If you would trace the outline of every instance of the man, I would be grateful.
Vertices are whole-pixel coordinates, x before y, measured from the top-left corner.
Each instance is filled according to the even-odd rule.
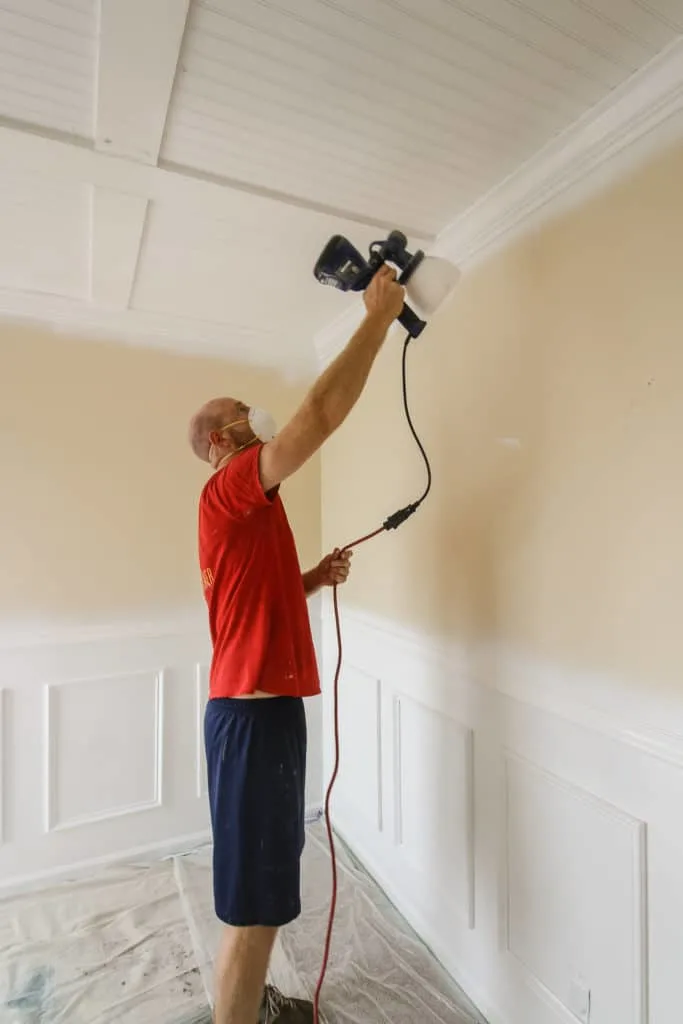
[[[189,440],[195,453],[214,469],[199,502],[199,557],[213,645],[209,698],[205,716],[205,738],[214,847],[213,860],[215,913],[225,925],[215,967],[215,1024],[305,1024],[314,1018],[308,1001],[288,999],[264,982],[277,930],[300,915],[300,860],[304,843],[304,802],[306,727],[302,698],[319,694],[320,687],[305,597],[320,586],[343,582],[348,574],[349,556],[335,552],[302,577],[290,527],[279,495],[279,485],[307,462],[346,418],[360,396],[391,323],[402,311],[404,293],[393,270],[385,266],[376,274],[365,294],[366,317],[346,348],[319,378],[293,417],[276,437],[268,415],[231,398],[213,399],[193,417]]]

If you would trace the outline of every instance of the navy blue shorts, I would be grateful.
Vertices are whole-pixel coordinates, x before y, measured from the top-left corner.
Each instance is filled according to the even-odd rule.
[[[258,699],[219,698],[208,701],[204,722],[210,806],[213,835],[213,880],[215,912],[220,921],[233,926],[283,926],[300,915],[300,860],[304,845],[305,785],[307,733],[303,702],[300,698],[278,697]]]

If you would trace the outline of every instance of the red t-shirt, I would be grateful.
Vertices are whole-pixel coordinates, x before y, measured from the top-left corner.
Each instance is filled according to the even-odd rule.
[[[308,697],[320,693],[319,677],[300,565],[293,535],[277,488],[265,495],[259,478],[259,444],[236,455],[210,478],[202,492],[199,504],[199,558],[205,597],[208,607],[213,654],[210,677],[210,698],[248,695],[258,690],[282,696]]]

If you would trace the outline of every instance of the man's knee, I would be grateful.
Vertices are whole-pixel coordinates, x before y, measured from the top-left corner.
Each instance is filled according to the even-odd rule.
[[[246,948],[262,949],[271,947],[279,930],[275,927],[255,925],[256,926],[237,927],[226,925],[225,928],[235,937],[235,941],[241,944]]]
[[[274,927],[260,926],[254,926],[238,927],[224,924],[222,938],[222,952],[227,959],[240,958],[255,960],[261,959],[268,960],[278,929]]]

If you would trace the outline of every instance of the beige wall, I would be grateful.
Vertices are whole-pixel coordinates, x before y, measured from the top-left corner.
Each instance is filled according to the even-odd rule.
[[[59,336],[37,329],[0,325],[0,464],[2,476],[0,511],[0,627],[83,623],[155,617],[203,608],[196,558],[196,504],[209,469],[194,457],[185,438],[189,417],[203,401],[217,394],[230,393],[270,408],[280,421],[292,412],[301,394],[274,375],[214,360],[178,356]],[[283,489],[303,561],[310,564],[320,556],[320,509],[319,466],[314,462]]]
[[[410,353],[410,397],[415,420],[433,460],[435,483],[430,501],[410,523],[357,552],[346,599],[351,604],[461,641],[499,639],[568,666],[613,671],[634,682],[676,688],[682,687],[683,532],[683,150],[678,150],[466,276],[454,299]],[[421,463],[401,417],[399,340],[386,346],[362,401],[323,456],[323,519],[326,544],[345,543],[418,493],[423,481]],[[499,438],[519,438],[520,448],[506,447]]]

